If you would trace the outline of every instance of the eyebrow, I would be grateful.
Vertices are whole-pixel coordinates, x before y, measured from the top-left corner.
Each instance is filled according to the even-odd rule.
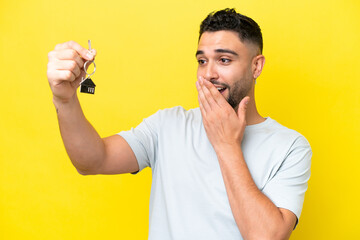
[[[227,49],[215,49],[215,52],[220,53],[229,53],[233,55],[237,56],[239,55],[235,52],[231,50]],[[204,54],[204,51],[200,50],[197,51],[195,56],[202,54]]]

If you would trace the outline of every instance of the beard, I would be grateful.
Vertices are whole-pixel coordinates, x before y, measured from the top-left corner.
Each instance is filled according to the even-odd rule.
[[[225,99],[236,112],[239,105],[239,104],[244,97],[246,97],[251,89],[252,85],[252,81],[248,79],[244,78],[238,80],[231,86],[227,84],[221,83],[215,80],[209,80],[214,84],[222,85],[227,88],[229,92],[229,96]]]
[[[239,82],[237,82],[232,86],[229,89],[229,95],[227,99],[226,99],[227,101],[231,106],[236,111],[239,105],[239,104],[243,98],[247,96],[251,88],[251,86],[252,85],[248,84],[245,86],[244,87],[239,80]]]

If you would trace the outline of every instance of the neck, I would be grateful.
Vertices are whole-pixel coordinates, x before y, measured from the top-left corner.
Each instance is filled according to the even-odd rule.
[[[246,113],[246,121],[247,125],[251,125],[260,123],[266,120],[258,113],[255,101],[255,81],[253,81],[253,84],[251,89],[248,94],[249,98],[250,96],[250,100],[248,103]],[[236,107],[236,113],[238,109]]]
[[[259,114],[257,110],[255,101],[254,96],[252,96],[248,104],[246,112],[246,121],[247,125],[251,125],[260,123],[266,120],[264,118]]]

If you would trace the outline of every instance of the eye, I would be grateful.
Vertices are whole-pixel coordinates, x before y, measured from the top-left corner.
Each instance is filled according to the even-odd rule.
[[[202,59],[198,59],[197,62],[198,60],[199,65],[202,65],[206,63],[206,61]]]
[[[229,63],[232,61],[230,59],[226,58],[222,58],[219,60],[223,63]]]

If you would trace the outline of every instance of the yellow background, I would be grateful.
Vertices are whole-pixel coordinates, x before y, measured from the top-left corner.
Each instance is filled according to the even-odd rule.
[[[129,174],[112,176],[80,176],[70,162],[61,141],[51,94],[46,77],[47,54],[58,43],[73,39],[86,47],[89,38],[98,52],[96,60],[97,70],[93,78],[97,86],[95,95],[79,94],[85,115],[103,137],[108,136],[137,125],[144,118],[162,108],[180,105],[189,108],[198,107],[195,85],[196,67],[195,55],[200,21],[211,11],[232,7],[256,20],[262,28],[264,42],[265,68],[256,85],[257,103],[262,116],[270,116],[286,126],[297,130],[309,140],[313,149],[312,173],[300,222],[290,239],[358,239],[359,211],[360,130],[359,122],[360,114],[359,82],[360,4],[358,0],[318,1],[308,0],[296,1],[280,0],[270,1],[190,0],[180,1],[160,0],[114,1],[26,0],[22,1],[0,0],[0,7],[0,199],[0,239],[146,239],[148,230],[148,209],[152,170],[147,169],[135,176]]]

